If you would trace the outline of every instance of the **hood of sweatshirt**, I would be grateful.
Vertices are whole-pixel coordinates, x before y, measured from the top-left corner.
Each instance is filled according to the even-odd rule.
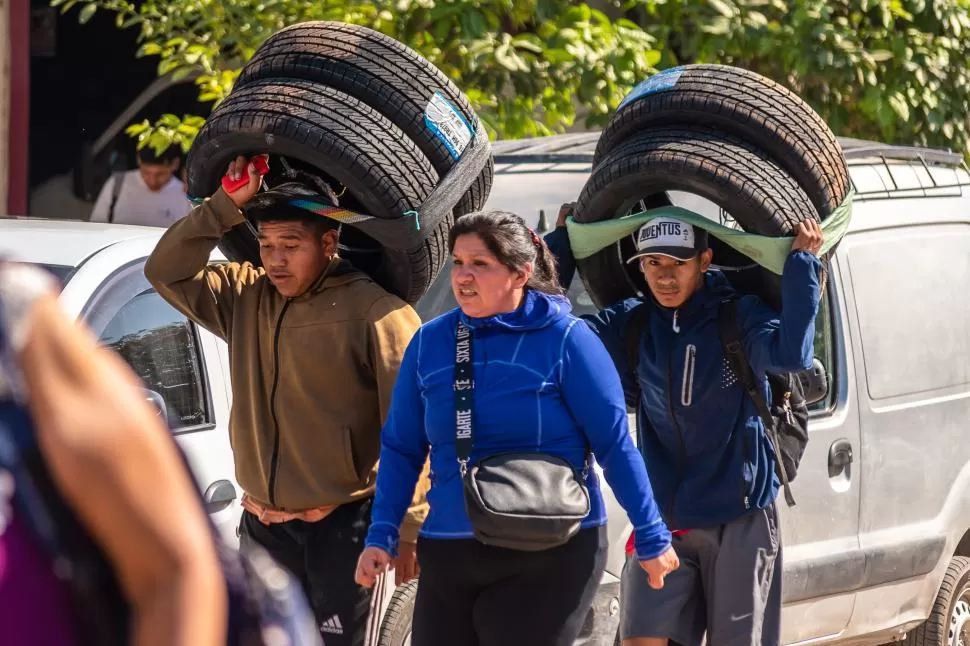
[[[459,315],[462,321],[469,327],[473,329],[493,328],[504,329],[512,331],[527,331],[540,329],[568,316],[571,311],[571,304],[565,296],[553,296],[530,289],[525,292],[521,305],[513,311],[486,317],[470,317],[459,310]]]

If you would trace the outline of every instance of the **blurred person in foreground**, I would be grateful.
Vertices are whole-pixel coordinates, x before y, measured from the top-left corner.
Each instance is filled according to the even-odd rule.
[[[0,261],[0,619],[4,643],[43,646],[106,643],[93,636],[122,615],[122,626],[107,626],[107,633],[123,633],[127,621],[128,642],[140,646],[214,646],[226,643],[227,593],[207,519],[192,480],[166,428],[140,395],[140,382],[122,361],[109,350],[100,348],[86,329],[67,318],[58,307],[53,279],[42,270],[29,266]],[[114,585],[96,581],[95,573],[77,568],[79,551],[104,553]],[[54,542],[66,550],[55,557],[49,547]],[[90,590],[79,590],[87,580]]]

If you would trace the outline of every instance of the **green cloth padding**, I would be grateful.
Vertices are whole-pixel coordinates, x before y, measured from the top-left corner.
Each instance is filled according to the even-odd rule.
[[[677,206],[664,206],[616,219],[592,223],[576,223],[571,216],[566,221],[572,251],[576,259],[587,258],[637,231],[644,223],[659,217],[671,217],[707,230],[710,234],[744,254],[763,267],[776,274],[781,275],[786,260],[790,253],[794,237],[776,237],[746,232],[724,226],[695,212]],[[827,252],[840,241],[849,228],[854,190],[850,190],[841,204],[820,225],[825,238],[819,255]]]

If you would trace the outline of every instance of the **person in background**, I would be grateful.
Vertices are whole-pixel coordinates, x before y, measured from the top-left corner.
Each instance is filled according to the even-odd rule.
[[[71,646],[89,643],[117,643],[89,633],[94,618],[108,619],[108,631],[123,638],[128,625],[128,643],[138,646],[221,646],[226,643],[227,593],[208,522],[195,485],[164,425],[141,396],[140,381],[112,351],[99,347],[90,332],[66,317],[58,305],[53,278],[35,267],[0,261],[0,623],[3,643],[39,646]],[[50,528],[75,547],[91,539],[103,553],[94,561],[111,567],[124,597],[116,602],[104,589],[80,599],[64,576],[63,556],[56,560],[37,527]]]
[[[130,171],[114,173],[104,184],[91,212],[90,221],[149,226],[166,228],[187,215],[193,208],[187,199],[183,182],[176,176],[180,166],[180,155],[177,147],[171,146],[160,155],[156,155],[152,148],[146,146],[137,152],[138,168]]]
[[[252,161],[239,157],[226,171],[232,180],[248,177],[249,183],[228,194],[222,188],[164,234],[146,263],[145,275],[167,302],[228,343],[233,397],[229,430],[238,483],[244,489],[240,547],[258,543],[302,581],[327,646],[362,645],[374,595],[354,584],[354,569],[370,522],[381,430],[402,356],[420,322],[415,310],[338,256],[340,223],[290,205],[290,188],[302,187],[338,200],[329,186],[318,178],[295,170],[290,180],[257,195],[263,181]],[[224,233],[247,218],[257,223],[261,267],[235,262],[209,264],[210,255]],[[426,509],[423,484],[416,492],[414,482],[407,496],[414,503],[404,528],[406,545],[395,562],[396,577],[402,582],[417,575],[414,545]]]
[[[583,319],[608,349],[629,398],[639,397],[637,408],[641,450],[682,564],[661,590],[643,584],[635,563],[641,548],[636,545],[624,568],[621,585],[621,635],[623,646],[666,646],[669,640],[683,646],[700,646],[706,634],[707,643],[776,646],[780,643],[782,547],[775,501],[779,490],[775,453],[755,404],[732,369],[723,349],[719,323],[719,310],[733,300],[745,355],[764,392],[768,393],[767,373],[811,368],[815,321],[820,301],[822,229],[810,218],[799,224],[782,274],[783,311],[780,317],[755,296],[737,294],[723,273],[711,268],[713,256],[705,230],[671,218],[658,218],[645,223],[634,235],[635,252],[626,262],[637,262],[650,292],[643,298],[630,298]],[[562,269],[558,280],[567,286],[576,268],[565,222],[574,205],[563,205],[556,229],[545,236]]]
[[[590,468],[586,479],[592,508],[578,533],[563,545],[536,552],[491,546],[476,540],[465,506],[456,442],[455,373],[457,327],[460,321],[471,330],[473,445],[469,462],[497,452],[543,452],[565,459],[579,472],[590,449],[634,525],[643,581],[659,589],[678,563],[653,496],[645,467],[630,437],[621,386],[608,354],[589,328],[570,314],[570,305],[556,281],[555,262],[542,240],[517,216],[501,212],[464,215],[451,229],[449,244],[453,259],[451,286],[460,307],[423,325],[407,348],[392,399],[391,411],[384,429],[372,525],[358,566],[357,581],[369,587],[399,550],[399,525],[430,449],[433,486],[428,496],[430,511],[417,544],[421,573],[413,619],[412,646],[571,646],[579,633],[604,570],[608,551],[607,519],[597,474]]]

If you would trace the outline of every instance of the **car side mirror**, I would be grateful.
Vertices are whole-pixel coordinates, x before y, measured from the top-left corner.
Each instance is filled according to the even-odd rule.
[[[161,418],[167,427],[169,426],[169,422],[167,405],[162,395],[154,391],[147,389],[143,389],[143,393],[147,401]]]
[[[796,374],[801,384],[803,393],[805,398],[806,405],[811,405],[824,399],[828,393],[828,380],[824,365],[818,358],[813,358],[813,367],[807,370],[799,371]]]

